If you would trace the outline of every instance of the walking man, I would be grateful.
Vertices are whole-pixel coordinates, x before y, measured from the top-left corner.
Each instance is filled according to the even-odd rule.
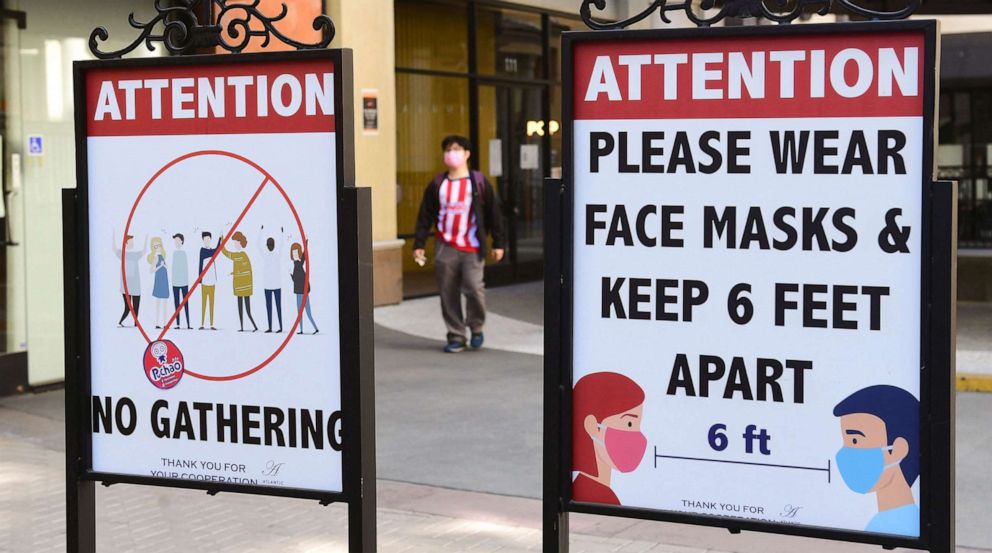
[[[490,183],[480,171],[470,171],[468,164],[472,148],[470,141],[462,136],[452,135],[442,141],[443,157],[447,170],[438,174],[426,188],[419,211],[414,248],[414,259],[423,266],[425,258],[425,243],[432,226],[436,228],[435,273],[440,293],[442,313],[447,329],[447,343],[443,350],[447,353],[456,353],[466,350],[466,326],[471,334],[469,344],[474,350],[484,345],[483,327],[485,320],[485,295],[483,278],[487,245],[487,233],[492,235],[492,258],[498,263],[504,255],[504,228],[497,197]],[[464,293],[466,300],[466,310],[464,316],[460,299]]]

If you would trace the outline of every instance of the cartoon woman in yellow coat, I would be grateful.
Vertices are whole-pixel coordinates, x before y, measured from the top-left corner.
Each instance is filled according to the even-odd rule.
[[[233,292],[238,302],[239,320],[241,328],[238,332],[244,332],[243,316],[246,310],[249,320],[254,328],[253,332],[258,330],[251,313],[250,301],[253,291],[253,285],[252,268],[248,254],[244,251],[247,245],[247,238],[238,230],[231,238],[232,250],[228,250],[226,246],[222,252],[227,258],[231,259],[233,266],[232,274],[233,278]]]

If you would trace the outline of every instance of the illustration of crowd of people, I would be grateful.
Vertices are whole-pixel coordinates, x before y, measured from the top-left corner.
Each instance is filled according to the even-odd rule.
[[[225,243],[223,233],[214,238],[211,232],[198,230],[202,241],[198,254],[197,271],[191,281],[184,234],[177,232],[172,235],[173,247],[170,257],[162,236],[146,237],[141,244],[135,244],[135,235],[127,235],[123,252],[117,234],[113,233],[113,251],[119,260],[123,256],[124,271],[121,280],[123,311],[117,325],[123,328],[133,308],[133,320],[136,327],[142,298],[141,269],[143,264],[153,276],[152,297],[155,304],[155,328],[160,329],[169,324],[172,314],[176,313],[174,329],[183,329],[182,320],[185,313],[185,329],[192,329],[189,312],[190,299],[182,303],[201,274],[199,285],[201,312],[199,330],[217,330],[214,317],[218,266],[221,262],[218,251],[231,262],[232,292],[237,301],[240,332],[245,332],[245,314],[252,328],[246,332],[255,332],[259,330],[252,315],[251,304],[255,282],[251,256],[262,260],[262,283],[267,315],[267,333],[283,333],[282,296],[282,271],[289,268],[298,311],[305,310],[306,318],[301,317],[298,334],[305,334],[305,320],[309,320],[313,335],[320,332],[311,313],[310,289],[306,273],[306,255],[304,246],[298,242],[291,243],[289,250],[290,266],[283,257],[287,240],[281,227],[278,236],[265,236],[265,225],[260,228],[252,256],[248,251],[249,240],[241,231],[235,231]],[[273,305],[277,325],[273,329]],[[304,304],[304,287],[307,296]],[[169,305],[170,296],[172,300],[171,311]]]

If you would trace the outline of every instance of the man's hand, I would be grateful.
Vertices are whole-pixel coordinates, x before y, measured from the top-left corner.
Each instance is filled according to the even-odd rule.
[[[417,248],[419,249],[414,249],[413,252],[414,259],[421,258],[425,257],[426,255],[425,249],[421,248]]]
[[[491,256],[497,263],[501,261],[504,256],[504,249],[498,248],[500,249],[493,249],[491,253]]]

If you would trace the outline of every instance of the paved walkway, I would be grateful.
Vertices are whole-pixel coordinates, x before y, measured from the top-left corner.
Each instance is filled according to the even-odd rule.
[[[508,552],[540,551],[541,358],[531,353],[491,349],[454,356],[439,354],[439,341],[376,325],[379,492],[379,551],[401,553],[459,551]],[[209,497],[201,492],[122,485],[99,489],[99,552],[345,552],[346,518],[343,506],[322,507],[307,501],[225,494]],[[58,392],[0,399],[0,553],[64,552],[63,393]],[[573,552],[770,553],[876,553],[880,548],[808,539],[750,533],[732,535],[724,530],[602,517],[572,515],[572,547]],[[987,467],[992,454],[992,395],[960,394],[958,405],[958,534],[962,552],[992,551],[992,530],[984,519],[992,489]],[[491,290],[492,309],[510,326],[521,320],[540,331],[539,284]],[[406,316],[427,325],[439,319],[435,298],[408,303]],[[389,321],[377,310],[377,323]]]
[[[320,507],[316,502],[231,494],[210,497],[201,492],[173,489],[121,485],[98,489],[98,550],[102,552],[215,552],[219,553],[280,552],[346,552],[346,513],[343,506]],[[65,553],[63,421],[59,406],[64,397],[61,392],[0,400],[0,553]],[[380,504],[378,526],[380,552],[431,553],[439,551],[510,552],[536,551],[540,549],[539,502],[385,481],[379,487]],[[642,540],[579,534],[574,535],[573,544],[576,552],[689,552],[685,548],[664,546]],[[512,503],[524,501],[523,511]],[[501,518],[500,512],[511,513],[511,518]]]
[[[119,485],[98,490],[98,552],[252,553],[257,552],[344,553],[346,549],[346,514],[343,506],[320,507],[316,502],[231,494],[210,497],[198,491]],[[491,553],[531,552],[540,550],[540,504],[538,500],[379,480],[378,549],[385,553],[433,553],[444,551]],[[64,397],[61,392],[0,400],[0,553],[61,553],[65,551],[64,485],[61,414],[57,407]],[[870,553],[879,548],[789,537],[748,534],[733,536],[723,530],[588,516],[573,515],[571,545],[573,553],[701,553],[708,552],[775,553]],[[963,553],[979,553],[974,549],[958,548]]]
[[[961,372],[992,376],[992,308],[989,303],[969,302],[960,302],[958,306],[957,369]]]
[[[538,282],[487,290],[487,301],[491,310],[487,314],[485,329],[487,348],[504,351],[543,356],[543,283]],[[383,327],[434,342],[445,337],[446,328],[440,314],[439,299],[435,296],[404,301],[402,304],[377,308],[375,314],[376,323]]]

